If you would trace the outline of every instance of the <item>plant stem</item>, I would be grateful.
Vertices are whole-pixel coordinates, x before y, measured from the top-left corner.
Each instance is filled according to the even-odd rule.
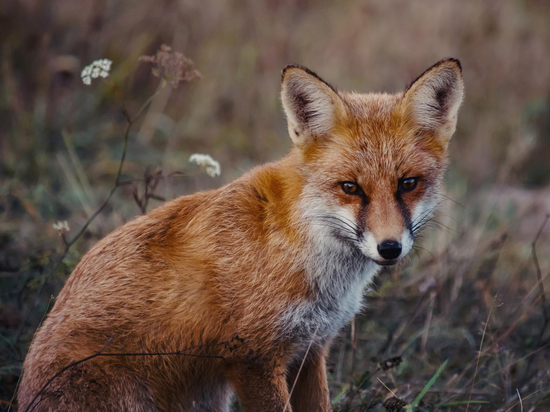
[[[103,211],[118,188],[121,184],[121,177],[127,151],[130,130],[136,121],[137,121],[144,111],[166,86],[167,82],[163,79],[154,94],[149,97],[139,109],[134,117],[130,117],[123,104],[122,107],[122,112],[128,123],[124,135],[124,142],[123,149],[114,183],[105,199],[74,236],[71,240],[65,242],[65,247],[53,268],[48,275],[44,276],[41,283],[34,296],[32,305],[28,308],[22,317],[22,320],[14,336],[13,345],[16,346],[19,341],[25,325],[33,311],[36,307],[39,301],[39,297],[44,287],[51,279],[61,265],[68,253],[72,245],[74,245],[98,215]]]

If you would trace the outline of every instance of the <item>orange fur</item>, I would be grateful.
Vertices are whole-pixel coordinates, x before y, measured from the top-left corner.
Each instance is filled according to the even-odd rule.
[[[295,148],[281,161],[258,167],[223,188],[178,198],[112,232],[87,253],[71,275],[30,348],[19,393],[20,411],[113,411],[226,411],[233,390],[247,411],[282,411],[294,380],[296,384],[288,411],[330,411],[325,360],[331,340],[360,308],[362,291],[379,268],[371,256],[365,255],[359,240],[347,244],[345,226],[334,228],[329,216],[317,216],[315,211],[345,214],[356,224],[358,240],[367,233],[379,242],[411,228],[411,215],[417,205],[436,195],[446,164],[446,150],[462,95],[460,65],[454,60],[444,60],[425,73],[408,91],[395,95],[367,95],[339,93],[308,70],[292,65],[283,73],[283,100]],[[98,352],[113,337],[103,353],[143,353],[172,352],[199,345],[212,345],[186,350],[193,355],[97,357],[63,373],[44,390],[31,407],[30,403],[44,384],[65,365]],[[396,199],[397,181],[405,176],[421,176],[417,189]],[[362,187],[365,197],[351,196],[342,191],[341,182],[354,181]],[[311,348],[299,377],[298,369],[310,343]],[[431,104],[430,96],[442,104],[418,108],[421,104]],[[434,119],[426,119],[431,106]]]

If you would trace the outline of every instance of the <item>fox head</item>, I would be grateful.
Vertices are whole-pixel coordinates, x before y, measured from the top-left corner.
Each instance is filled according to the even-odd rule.
[[[415,237],[433,212],[438,202],[438,194],[447,162],[447,146],[456,126],[458,110],[463,98],[463,82],[460,62],[455,59],[446,59],[437,63],[422,74],[403,92],[396,94],[363,94],[339,92],[310,70],[299,66],[287,66],[282,72],[282,101],[288,122],[288,129],[295,146],[295,154],[300,157],[300,172],[303,176],[302,199],[302,214],[316,229],[315,235],[334,245],[354,248],[379,265],[391,265],[396,263],[410,251]]]

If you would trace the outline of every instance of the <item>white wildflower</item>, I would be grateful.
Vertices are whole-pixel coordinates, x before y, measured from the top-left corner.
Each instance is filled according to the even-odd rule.
[[[59,232],[61,233],[68,232],[70,229],[67,221],[66,220],[64,221],[57,221],[57,222],[53,224],[53,228]]]
[[[100,77],[104,78],[108,77],[111,67],[112,61],[108,59],[101,59],[93,62],[82,70],[81,75],[82,80],[85,85],[91,85],[91,80]]]
[[[189,162],[195,163],[205,169],[206,173],[212,177],[221,175],[221,168],[219,162],[215,161],[210,155],[204,154],[194,154],[189,157]]]

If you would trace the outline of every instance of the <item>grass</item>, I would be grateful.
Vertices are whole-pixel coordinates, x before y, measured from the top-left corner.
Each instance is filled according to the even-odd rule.
[[[517,402],[516,388],[523,393],[523,398],[532,394],[529,405],[537,410],[548,407],[548,382],[546,376],[547,360],[536,357],[548,349],[540,346],[539,335],[548,333],[542,313],[540,286],[536,276],[537,266],[528,254],[514,272],[508,272],[503,256],[507,248],[506,241],[497,238],[476,248],[475,256],[454,257],[444,248],[444,254],[433,253],[419,258],[414,264],[416,270],[400,270],[386,276],[396,276],[393,280],[381,278],[378,290],[371,298],[367,312],[356,320],[359,339],[364,339],[363,351],[354,354],[355,370],[371,370],[365,377],[346,384],[345,371],[341,373],[343,380],[332,384],[340,388],[334,410],[379,410],[384,399],[397,396],[405,401],[408,409],[427,410],[444,407],[459,411],[478,410],[506,410]],[[397,367],[382,371],[375,362],[395,354],[400,354],[402,361]],[[530,288],[516,291],[517,283],[506,284],[507,278],[523,275],[531,274]],[[422,281],[408,278],[408,274],[426,272],[434,280]],[[341,340],[341,350],[350,351],[350,335]],[[373,376],[393,384],[392,393]],[[339,360],[347,357],[333,354],[333,361],[338,366]],[[464,237],[471,239],[469,234],[453,235],[457,241]],[[455,294],[457,282],[461,282],[463,291]],[[468,269],[465,278],[458,280],[464,267]],[[345,400],[350,393],[353,397],[353,403]],[[422,289],[427,286],[433,288],[435,293]],[[448,357],[447,362],[437,361],[443,356]],[[531,372],[529,364],[538,365]],[[437,371],[429,377],[429,369]]]
[[[446,360],[438,369],[434,375],[428,382],[417,397],[416,397],[410,405],[408,405],[406,409],[410,410],[414,410],[420,403],[420,402],[424,396],[425,396],[428,391],[434,384],[440,375],[441,373],[445,368],[448,362],[448,360]]]
[[[548,299],[550,262],[549,188],[550,78],[550,4],[523,0],[395,3],[382,1],[221,3],[209,0],[200,8],[184,2],[120,1],[115,5],[92,1],[84,8],[69,0],[9,2],[0,5],[0,351],[0,411],[10,408],[23,360],[35,330],[75,265],[97,240],[135,216],[177,196],[225,184],[257,164],[282,157],[290,145],[278,98],[280,70],[288,63],[303,63],[343,90],[396,92],[433,62],[449,55],[462,59],[467,95],[450,149],[452,158],[440,211],[424,233],[424,237],[402,265],[382,273],[368,295],[367,306],[334,342],[328,366],[333,405],[335,411],[383,411],[385,401],[395,396],[415,410],[483,411],[550,410],[550,336]],[[202,81],[164,88],[131,129],[121,181],[133,181],[118,188],[105,206],[60,261],[66,246],[51,224],[67,219],[73,236],[83,227],[112,188],[124,147],[127,122],[118,102],[123,95],[127,111],[134,114],[157,88],[148,66],[138,64],[139,55],[152,54],[163,42],[192,58],[203,75]],[[114,92],[106,85],[83,86],[78,72],[87,64],[104,56],[114,61],[110,78],[119,86]],[[186,161],[192,153],[210,153],[223,165],[221,178],[193,174]],[[136,205],[134,193],[141,197],[153,176],[163,176],[155,184],[156,197]]]

